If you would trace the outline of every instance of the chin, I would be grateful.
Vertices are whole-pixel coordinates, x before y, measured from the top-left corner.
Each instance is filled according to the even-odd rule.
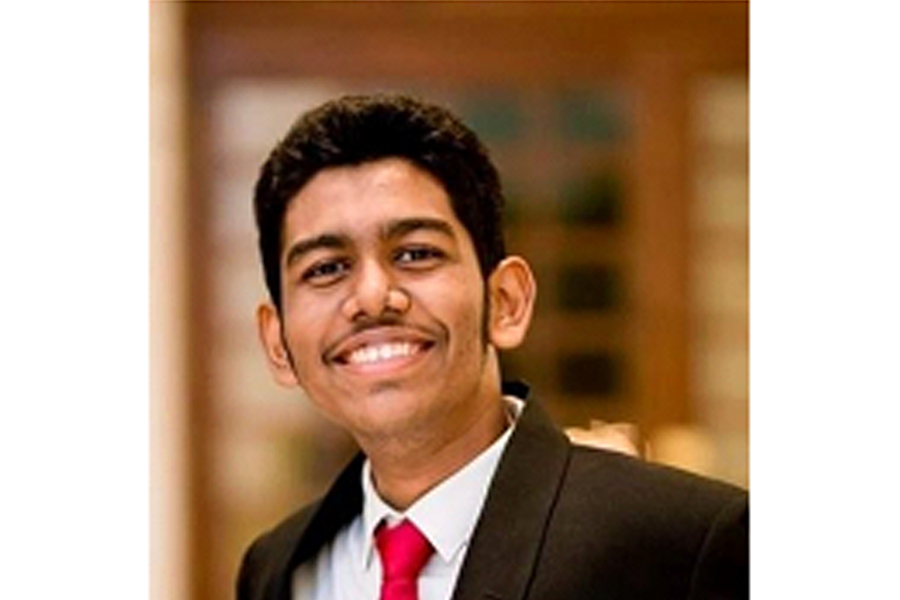
[[[423,423],[427,415],[434,412],[434,404],[427,401],[430,396],[422,392],[414,393],[390,384],[379,384],[377,389],[372,389],[365,400],[365,407],[359,406],[365,412],[357,414],[365,424],[368,431],[376,433],[389,430],[393,431]]]

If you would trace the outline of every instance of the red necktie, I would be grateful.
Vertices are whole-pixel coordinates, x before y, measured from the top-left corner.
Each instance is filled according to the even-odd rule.
[[[419,530],[409,520],[404,520],[394,527],[381,526],[376,533],[376,546],[381,558],[383,573],[380,600],[418,600],[417,578],[433,551],[431,545]]]

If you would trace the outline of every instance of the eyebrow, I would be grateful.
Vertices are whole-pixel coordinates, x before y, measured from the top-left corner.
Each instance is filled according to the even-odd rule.
[[[450,224],[440,219],[424,217],[415,217],[390,221],[382,229],[380,235],[383,239],[395,239],[420,230],[434,231],[455,240],[456,236]],[[313,237],[297,241],[287,250],[285,258],[285,266],[289,267],[305,255],[316,250],[325,249],[345,249],[352,245],[350,237],[343,233],[324,233]]]
[[[457,238],[453,230],[449,223],[441,219],[422,217],[412,218],[401,219],[389,222],[384,228],[382,234],[383,238],[388,239],[400,237],[416,231],[423,230],[434,231],[442,234],[452,239]]]
[[[305,255],[315,250],[322,249],[339,249],[348,247],[350,243],[348,236],[341,234],[325,233],[314,237],[301,240],[295,243],[288,249],[285,259],[285,266],[289,267]]]

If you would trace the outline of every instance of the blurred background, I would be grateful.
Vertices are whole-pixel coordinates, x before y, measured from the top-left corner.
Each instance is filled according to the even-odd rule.
[[[739,2],[636,2],[582,3],[424,3],[150,2],[151,116],[151,599],[208,600],[230,599],[241,553],[254,536],[321,492],[354,449],[349,439],[317,415],[300,393],[283,390],[272,384],[255,334],[254,308],[265,295],[251,212],[252,189],[262,160],[300,112],[342,92],[403,91],[447,104],[477,131],[491,149],[508,193],[508,248],[531,261],[539,282],[538,314],[524,347],[502,358],[507,375],[527,380],[561,426],[587,428],[596,420],[636,423],[651,459],[748,486],[748,3]]]

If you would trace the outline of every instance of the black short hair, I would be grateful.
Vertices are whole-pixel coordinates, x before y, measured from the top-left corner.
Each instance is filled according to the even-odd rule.
[[[314,175],[325,168],[364,163],[390,157],[404,158],[431,174],[443,185],[451,201],[452,209],[472,239],[482,275],[486,279],[505,255],[502,220],[504,200],[499,177],[486,148],[473,131],[447,109],[404,95],[354,95],[332,100],[300,116],[283,139],[276,145],[263,165],[255,187],[254,208],[266,285],[275,307],[281,308],[281,285],[279,263],[283,242],[284,217],[290,202]]]

